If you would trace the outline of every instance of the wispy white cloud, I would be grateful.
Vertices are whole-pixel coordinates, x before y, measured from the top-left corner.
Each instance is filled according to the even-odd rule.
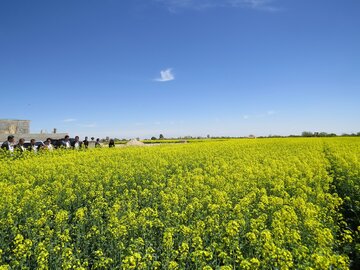
[[[155,81],[161,82],[165,82],[174,80],[175,78],[174,74],[173,73],[171,68],[169,68],[165,70],[161,70],[160,73],[160,78],[156,78]]]
[[[267,110],[267,115],[273,115],[277,113],[273,110],[269,110],[268,112]]]
[[[182,9],[195,9],[199,10],[218,7],[226,7],[247,8],[264,10],[271,11],[275,11],[279,9],[273,5],[273,2],[278,0],[153,0],[166,6],[170,11],[175,12]]]
[[[71,118],[67,118],[69,119],[64,119],[63,122],[73,122],[77,121],[77,119]]]

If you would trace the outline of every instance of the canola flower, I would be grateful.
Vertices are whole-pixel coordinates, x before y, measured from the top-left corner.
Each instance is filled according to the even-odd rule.
[[[349,217],[346,211],[354,211],[359,217],[360,203],[360,147],[358,138],[332,138],[328,139],[281,139],[212,141],[195,144],[173,145],[146,148],[92,149],[85,151],[59,151],[20,155],[0,154],[0,269],[348,269],[354,264],[359,253],[359,219]]]

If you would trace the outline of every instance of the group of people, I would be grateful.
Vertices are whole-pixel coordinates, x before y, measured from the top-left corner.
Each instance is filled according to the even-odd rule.
[[[13,135],[9,135],[7,139],[1,146],[2,149],[12,152],[16,151],[16,150],[21,152],[28,151],[36,152],[40,150],[49,150],[51,151],[56,148],[74,149],[87,148],[89,147],[89,141],[87,136],[84,141],[80,141],[79,135],[72,139],[67,135],[63,139],[59,140],[54,140],[50,138],[46,139],[43,144],[41,143],[37,143],[35,139],[31,139],[29,143],[25,144],[25,140],[22,138],[19,139],[17,143],[15,143],[15,138]],[[101,147],[100,139],[98,137],[95,142],[95,147],[97,148]],[[109,143],[109,147],[115,147],[115,143],[112,138]]]
[[[8,150],[8,151],[13,152],[16,150],[18,150],[22,152],[29,150],[37,152],[39,149],[39,147],[36,143],[35,139],[31,139],[30,144],[30,146],[26,147],[25,145],[25,141],[23,138],[19,139],[18,143],[16,145],[15,140],[15,139],[13,135],[9,135],[7,138],[7,141],[3,142],[1,146],[1,149]],[[43,147],[45,148],[46,146],[49,150],[50,148],[52,149],[51,141],[46,140],[44,143]]]

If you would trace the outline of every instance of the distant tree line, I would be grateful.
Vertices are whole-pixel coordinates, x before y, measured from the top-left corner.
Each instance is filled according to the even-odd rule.
[[[318,132],[317,132],[303,131],[301,137],[334,137],[338,136],[338,135],[334,133]],[[339,136],[360,136],[360,132],[356,133],[352,133],[350,134],[344,133],[341,135]]]
[[[243,139],[250,138],[275,138],[298,137],[335,137],[339,136],[344,137],[351,137],[360,136],[360,132],[354,133],[343,133],[340,135],[334,134],[336,133],[318,132],[304,131],[299,135],[274,135],[260,136],[256,137],[255,135],[243,136],[210,136],[209,134],[205,136],[195,136],[171,137],[166,137],[162,134],[161,133],[158,137],[152,136],[150,140],[180,140],[199,139],[203,140],[204,139],[226,139],[245,138]],[[125,143],[129,141],[129,139],[124,139],[114,138],[115,143]],[[107,138],[105,139],[101,139],[102,142],[106,142],[110,140]],[[135,139],[140,140],[140,137]]]

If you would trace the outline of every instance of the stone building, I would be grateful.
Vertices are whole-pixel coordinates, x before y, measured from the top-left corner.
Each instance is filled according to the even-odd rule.
[[[53,132],[54,133],[31,133],[30,130],[30,120],[20,120],[4,119],[0,119],[0,142],[6,141],[8,136],[10,135],[14,135],[16,140],[23,138],[27,141],[31,139],[41,140],[43,141],[47,139],[45,138],[59,139],[64,138],[67,133],[57,133],[55,128]]]
[[[0,134],[26,134],[30,133],[30,121],[28,120],[17,120],[3,119],[5,120],[0,120]]]

